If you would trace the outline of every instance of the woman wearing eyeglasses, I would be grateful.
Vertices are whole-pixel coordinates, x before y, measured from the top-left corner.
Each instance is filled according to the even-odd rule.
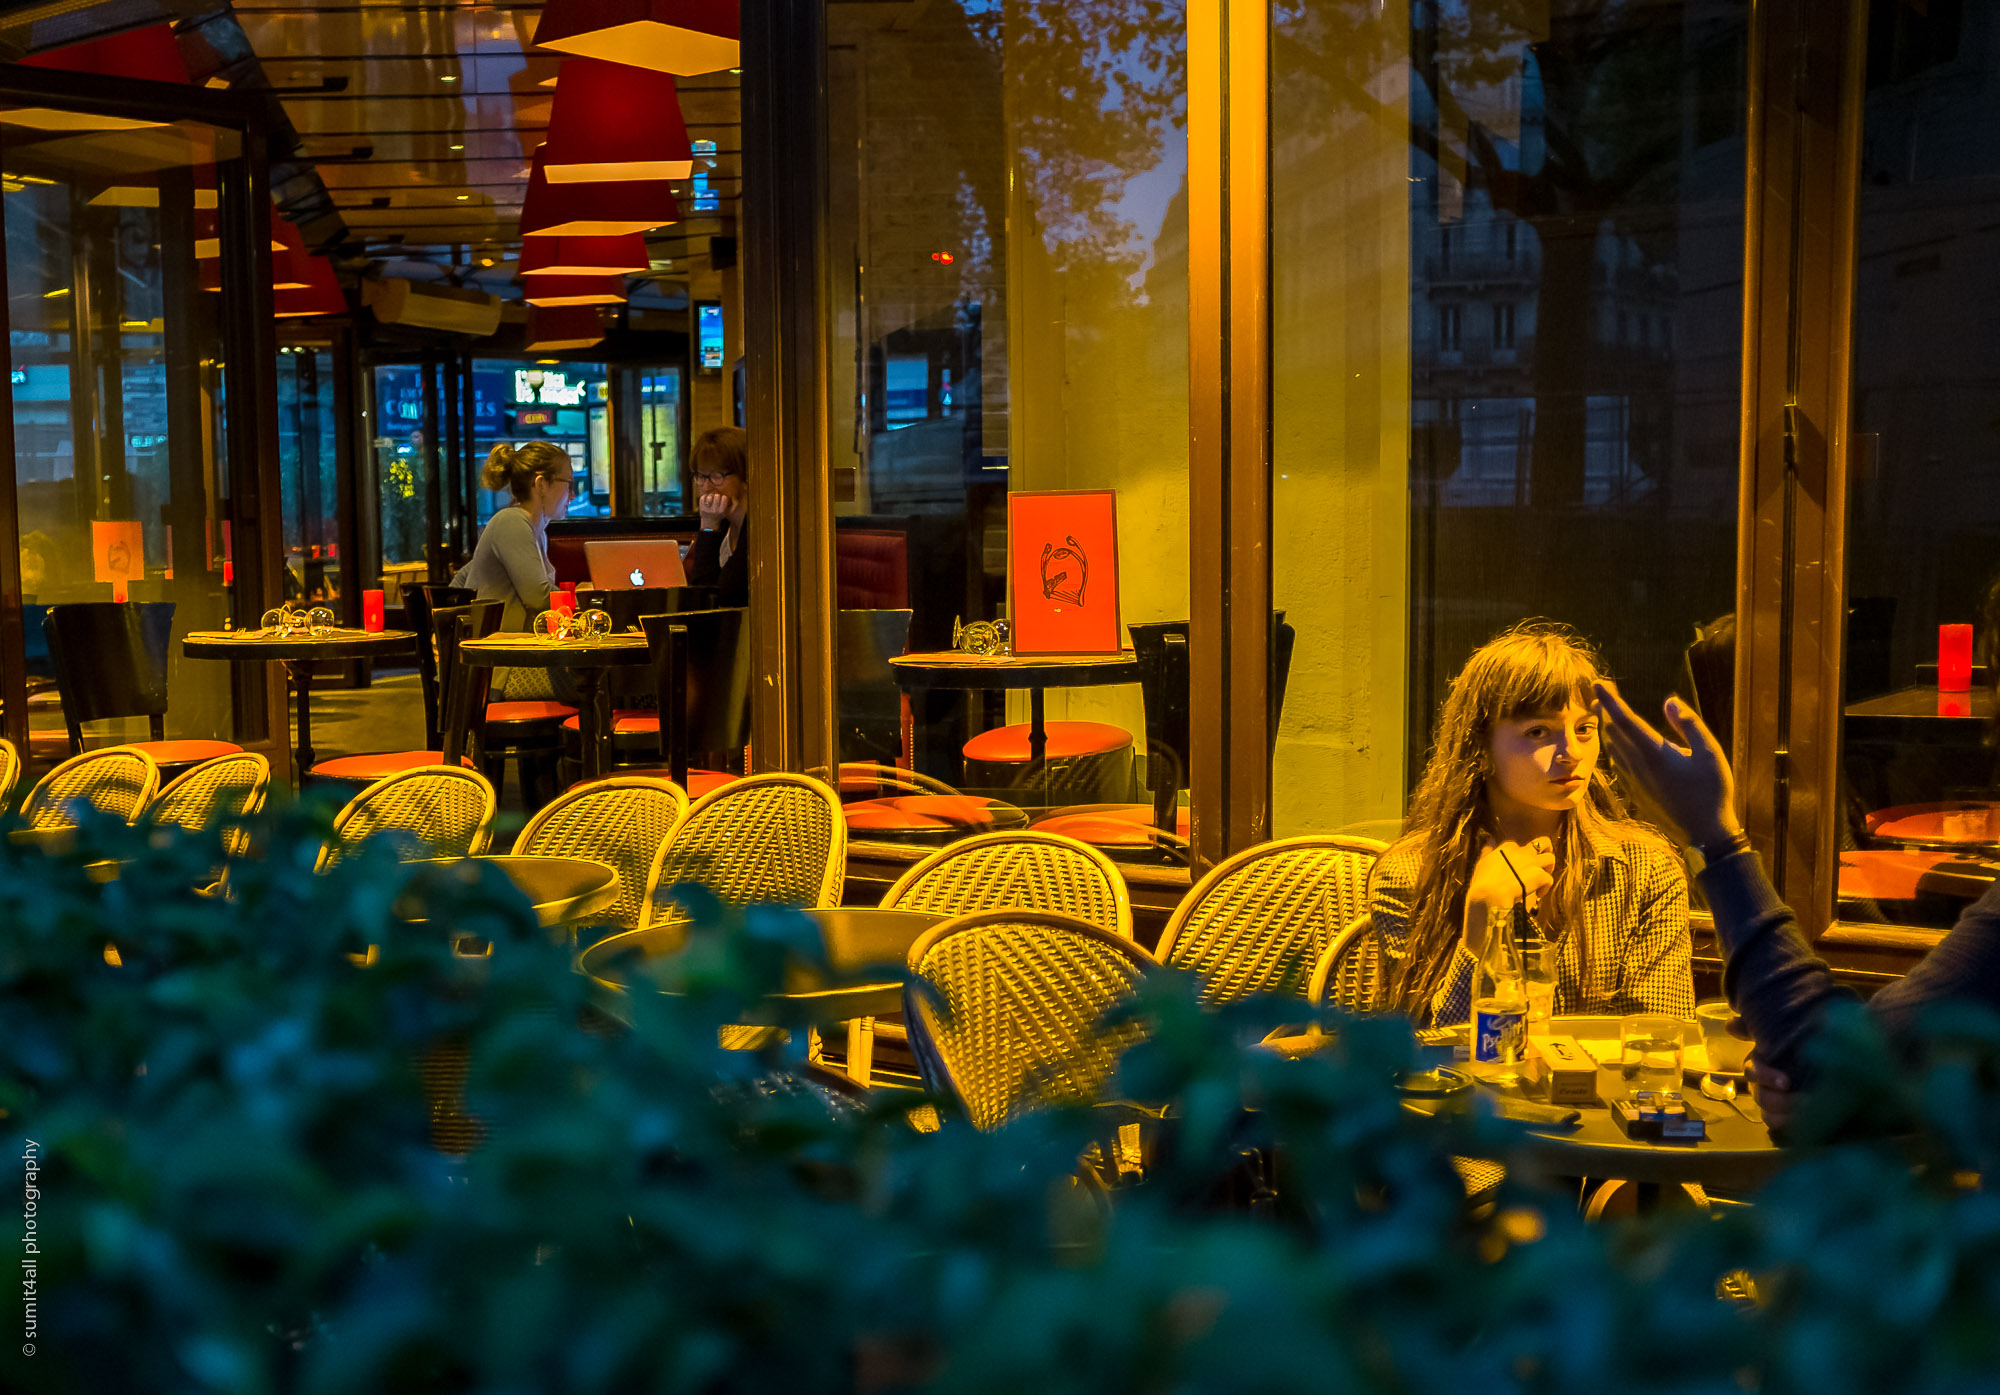
[[[734,606],[748,604],[748,557],[744,537],[747,485],[747,435],[737,427],[717,427],[702,433],[693,446],[692,459],[700,529],[684,562],[689,584],[715,588],[721,605]]]
[[[483,529],[472,557],[451,579],[451,586],[474,589],[478,600],[503,600],[502,631],[527,632],[536,616],[549,608],[549,596],[557,580],[547,554],[546,524],[566,516],[574,481],[573,466],[566,452],[548,441],[530,441],[518,447],[496,443],[482,474],[482,485],[491,490],[507,489],[513,502],[495,513]],[[567,675],[554,670],[500,668],[493,673],[492,696],[511,700],[563,698]]]

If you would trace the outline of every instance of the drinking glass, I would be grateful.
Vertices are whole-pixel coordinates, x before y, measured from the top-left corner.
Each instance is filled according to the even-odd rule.
[[[1717,1099],[1733,1099],[1739,1091],[1752,1044],[1732,1034],[1728,1026],[1735,1016],[1734,1009],[1725,1000],[1700,1004],[1695,1011],[1701,1031],[1709,1068],[1701,1087],[1704,1094]]]
[[[1680,1019],[1664,1014],[1639,1014],[1622,1019],[1619,1027],[1621,1075],[1628,1097],[1644,1092],[1676,1092],[1680,1089],[1683,1049],[1683,1024]]]
[[[1552,942],[1537,941],[1523,950],[1524,984],[1528,1007],[1528,1033],[1547,1033],[1553,1013],[1559,978],[1559,946]]]

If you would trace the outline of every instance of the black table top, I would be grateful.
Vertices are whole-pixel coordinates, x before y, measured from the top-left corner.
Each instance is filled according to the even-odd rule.
[[[831,976],[822,976],[802,965],[795,965],[784,990],[774,997],[806,1006],[817,1019],[830,1022],[901,1011],[904,962],[911,944],[932,926],[949,917],[925,913],[861,907],[833,907],[803,912],[819,926]],[[685,925],[665,925],[615,934],[583,951],[578,960],[578,969],[611,993],[622,995],[630,985],[648,983],[667,993],[672,961],[685,943]]]
[[[509,633],[462,641],[457,649],[463,662],[484,666],[557,668],[637,665],[650,662],[650,649],[644,635],[625,633],[568,640],[527,633]]]
[[[184,637],[183,650],[187,657],[239,661],[264,661],[334,659],[376,657],[414,650],[417,637],[414,632],[395,630],[373,631],[337,628],[318,636],[297,633],[286,635],[260,630],[194,631]]]
[[[1574,1128],[1525,1126],[1515,1147],[1503,1161],[1560,1177],[1622,1178],[1641,1183],[1696,1183],[1732,1188],[1752,1188],[1786,1165],[1787,1155],[1771,1138],[1754,1103],[1744,1094],[1734,1101],[1711,1100],[1699,1092],[1699,1074],[1689,1074],[1682,1089],[1689,1110],[1707,1122],[1708,1138],[1693,1144],[1655,1143],[1630,1139],[1618,1128],[1606,1103],[1579,1107],[1580,1121]],[[1590,1043],[1617,1037],[1617,1017],[1556,1017],[1552,1028]],[[1600,1101],[1614,1097],[1623,1087],[1617,1068],[1600,1066],[1597,1077]],[[1475,1088],[1489,1099],[1530,1098],[1514,1088],[1498,1088],[1482,1081]],[[1427,1112],[1432,1102],[1412,1103]],[[1700,1039],[1690,1023],[1690,1038]]]
[[[888,661],[901,687],[938,687],[977,690],[1096,686],[1139,682],[1137,655],[1128,650],[1117,654],[980,656],[949,650],[894,656]]]
[[[613,903],[619,891],[619,877],[616,870],[604,863],[578,858],[526,856],[480,856],[476,857],[426,860],[409,864],[415,871],[404,897],[398,901],[398,916],[411,923],[424,923],[422,896],[432,878],[455,876],[472,879],[484,865],[498,867],[531,902],[543,926],[571,924]]]

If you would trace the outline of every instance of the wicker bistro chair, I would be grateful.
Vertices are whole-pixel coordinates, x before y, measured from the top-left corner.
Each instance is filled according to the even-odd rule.
[[[1364,911],[1342,930],[1321,954],[1306,995],[1312,1004],[1336,1006],[1350,1012],[1374,1012],[1386,1007],[1386,960],[1373,927],[1372,915]]]
[[[136,747],[108,747],[76,756],[55,767],[30,791],[22,810],[22,822],[31,830],[74,826],[72,807],[81,802],[102,813],[116,814],[130,824],[159,788],[159,767],[147,752]]]
[[[354,797],[336,816],[331,837],[321,851],[315,871],[326,872],[371,836],[386,832],[397,836],[404,859],[474,856],[487,849],[497,802],[493,786],[479,773],[459,767],[433,766],[403,771],[378,780]]]
[[[975,836],[950,844],[916,864],[893,884],[880,902],[883,908],[959,915],[1002,908],[1070,915],[1123,938],[1133,938],[1130,898],[1122,875],[1105,854],[1073,838],[1034,831],[1009,831]]]
[[[1201,879],[1173,914],[1159,942],[1160,961],[1201,975],[1203,1002],[1216,1003],[1261,993],[1305,994],[1314,966],[1337,935],[1367,910],[1367,883],[1370,869],[1385,845],[1374,840],[1334,836],[1307,836],[1262,844],[1226,860]]]
[[[577,787],[540,810],[522,830],[513,847],[517,855],[582,857],[612,865],[619,875],[619,898],[599,916],[602,923],[623,930],[636,929],[645,905],[650,872],[689,808],[686,792],[667,780],[649,777],[614,776]]]
[[[822,781],[797,774],[765,774],[732,781],[697,800],[677,826],[649,871],[641,926],[685,923],[689,917],[670,895],[676,885],[693,882],[705,886],[727,905],[771,903],[817,909],[837,904],[845,879],[846,833],[836,792]]]
[[[9,809],[23,770],[23,762],[18,750],[11,741],[0,736],[0,814]]]
[[[904,995],[912,1045],[931,1087],[958,1097],[974,1127],[987,1131],[1043,1106],[1096,1100],[1124,1051],[1141,1038],[1137,1022],[1106,1029],[1101,1022],[1108,1008],[1128,997],[1157,962],[1134,942],[1099,926],[1058,914],[1003,910],[963,916],[933,927],[912,945],[907,962],[913,981]]]
[[[249,835],[241,824],[261,810],[268,792],[270,765],[262,754],[241,751],[202,762],[167,784],[147,803],[136,821],[174,827],[193,832],[215,825],[221,828],[225,853],[238,858],[249,849]]]

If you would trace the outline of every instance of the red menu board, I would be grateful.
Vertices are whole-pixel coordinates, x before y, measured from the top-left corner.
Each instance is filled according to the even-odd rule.
[[[1120,615],[1115,490],[1017,492],[1009,495],[1009,594],[1012,651],[1017,654],[1077,654],[1118,653],[1124,648]]]

